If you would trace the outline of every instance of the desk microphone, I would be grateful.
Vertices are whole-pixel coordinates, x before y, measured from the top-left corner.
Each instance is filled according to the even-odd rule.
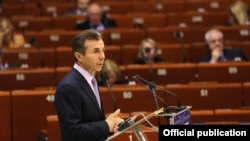
[[[35,48],[37,49],[40,56],[41,62],[41,67],[44,68],[45,66],[44,56],[42,52],[40,47],[35,38],[31,37],[30,40],[31,44],[34,45]]]
[[[114,106],[114,111],[118,110],[117,109],[117,105],[115,95],[113,94],[109,80],[109,76],[108,76],[105,74],[101,74],[102,81],[106,81],[105,82],[108,88],[110,95],[111,95]]]
[[[136,115],[132,117],[130,117],[123,122],[118,125],[119,126],[118,131],[121,131],[125,129],[134,124],[134,122],[137,117],[137,115]]]
[[[147,84],[154,86],[152,87],[156,87],[164,91],[165,92],[174,96],[177,97],[177,107],[180,108],[181,108],[180,99],[179,101],[179,96],[174,93],[163,88],[158,86],[158,85],[155,84],[144,79],[138,75],[134,75],[132,78],[134,79],[142,85],[144,86],[146,86],[142,84],[139,80],[139,79],[145,82],[145,83],[149,83]],[[161,100],[161,101],[165,101],[163,99],[157,96],[157,98]]]

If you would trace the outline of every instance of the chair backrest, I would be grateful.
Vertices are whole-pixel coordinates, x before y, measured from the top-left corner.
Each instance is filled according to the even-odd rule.
[[[11,100],[10,91],[0,91],[0,113],[1,111],[0,118],[1,119],[0,122],[1,126],[0,127],[0,140],[7,141],[11,141],[11,129],[12,131],[11,122]]]
[[[3,50],[4,55],[3,60],[4,62],[8,62],[9,66],[12,67],[17,67],[19,68],[23,66],[24,67],[32,67],[30,68],[38,67],[42,67],[42,60],[44,60],[44,67],[55,67],[55,48],[42,48],[41,51],[41,55],[39,51],[39,50],[35,48],[32,45],[32,48],[12,48]]]
[[[19,69],[8,69],[0,71],[0,81],[1,89],[4,90],[26,89],[33,89],[39,87],[54,87],[55,85],[55,69],[53,68],[35,68],[21,69],[17,68]]]
[[[248,109],[216,109],[214,112],[215,117],[215,121],[221,121],[221,122],[225,121],[229,122],[230,121],[236,121],[244,123],[245,122],[249,122],[250,116],[250,110]]]
[[[36,140],[39,133],[40,133],[40,129],[46,129],[46,116],[48,115],[52,115],[56,114],[53,101],[54,101],[54,97],[55,89],[34,89],[32,90],[15,90],[11,91],[12,99],[12,121],[13,141],[17,141],[24,138],[28,141],[32,141]],[[42,79],[37,79],[38,82]]]
[[[213,84],[194,84],[172,85],[170,84],[165,87],[168,90],[176,94],[177,98],[172,95],[167,95],[167,101],[169,105],[175,105],[178,97],[181,104],[182,105],[191,105],[193,110],[212,110],[217,109],[240,108],[242,105],[242,92],[241,83],[219,83],[215,84],[211,83]]]
[[[146,34],[146,38],[147,37],[153,38],[156,42],[160,44],[161,43],[180,43],[180,41],[175,37],[175,33],[178,32],[182,33],[183,35],[182,42],[185,43],[203,42],[204,42],[204,35],[206,31],[209,28],[205,27],[178,27],[174,26],[176,27],[157,28],[151,28],[145,29]]]
[[[134,29],[122,29],[118,28],[120,29],[109,29],[110,41],[112,45],[117,45],[134,44],[140,44],[141,40],[145,38],[145,32],[144,30]]]
[[[141,86],[135,85],[136,86],[126,85],[118,85],[112,87],[112,93],[114,94],[118,108],[122,109],[122,112],[130,112],[128,113],[135,111],[153,111],[156,109],[156,105],[152,93],[146,88]],[[114,111],[114,102],[112,101],[112,97],[107,87],[100,87],[101,92],[104,105],[105,111],[109,113]],[[157,95],[163,99],[164,99],[164,93],[161,89],[156,89]],[[159,107],[163,107],[165,103],[164,103],[158,99]]]
[[[242,86],[243,92],[243,106],[248,107],[250,106],[250,83],[249,82],[245,82],[245,84],[244,82]]]
[[[164,84],[162,85],[169,84],[180,84],[187,83],[191,81],[196,81],[196,65],[191,63],[168,63],[164,64],[153,64],[152,67],[152,74],[153,82],[155,82],[157,84]],[[151,73],[150,75],[151,70],[148,64],[144,65],[136,65],[132,64],[134,65],[127,65],[126,68],[126,74],[128,78],[132,78],[135,75],[139,75],[145,79],[149,80],[150,82]]]
[[[224,83],[231,82],[247,82],[250,80],[250,76],[246,75],[250,70],[250,63],[248,62],[223,62],[214,64],[206,63],[198,63],[197,66],[198,77],[198,81],[209,81],[226,82]]]
[[[57,141],[61,140],[60,124],[59,126],[59,124],[57,115],[47,115],[46,117],[47,129],[46,127],[47,131],[47,137],[49,141]]]
[[[50,17],[43,17],[27,16],[13,16],[12,15],[11,20],[16,31],[24,31],[22,32],[29,31],[38,31],[47,30],[52,28],[52,18]]]

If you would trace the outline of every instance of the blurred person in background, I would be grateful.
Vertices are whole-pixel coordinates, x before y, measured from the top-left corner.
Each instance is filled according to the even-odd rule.
[[[0,69],[5,69],[9,67],[5,65],[8,63],[4,62],[3,61],[3,56],[4,58],[3,50],[7,48],[19,48],[24,47],[25,43],[25,39],[23,35],[24,34],[18,33],[16,32],[11,22],[8,18],[4,18],[0,19]]]
[[[115,61],[110,59],[106,59],[104,62],[103,67],[99,74],[99,85],[102,86],[107,86],[107,82],[106,82],[108,79],[110,86],[117,84],[123,84],[123,83],[120,78],[121,76],[121,72],[119,66]]]
[[[2,18],[0,21],[0,40],[1,38],[0,47],[3,48],[17,48],[24,47],[25,43],[25,39],[23,35],[24,34],[18,33],[16,32],[11,22],[8,18]]]
[[[145,38],[147,39],[143,39],[139,48],[137,58],[134,63],[135,64],[141,64],[158,63],[164,63],[165,61],[165,60],[159,57],[157,53],[158,49],[157,43],[151,38]]]
[[[229,8],[228,13],[228,25],[249,25],[249,12],[250,12],[247,4],[240,0],[235,1]]]
[[[87,20],[83,22],[77,24],[76,27],[77,30],[93,29],[99,31],[103,31],[107,28],[112,28],[117,27],[117,24],[115,20],[111,19],[110,19],[104,14],[103,13],[101,8],[99,4],[95,3],[93,3],[89,5],[87,13]]]
[[[88,7],[92,1],[90,0],[75,0],[75,9],[71,11],[69,11],[63,14],[65,16],[77,16],[75,15],[82,16],[80,15],[85,16],[87,15],[87,11]]]
[[[230,61],[247,61],[247,59],[243,52],[240,49],[236,48],[231,48],[225,47],[223,42],[224,40],[224,36],[222,32],[219,30],[214,28],[209,30],[205,33],[205,41],[209,50],[209,53],[202,58],[200,62],[217,63],[217,62]]]

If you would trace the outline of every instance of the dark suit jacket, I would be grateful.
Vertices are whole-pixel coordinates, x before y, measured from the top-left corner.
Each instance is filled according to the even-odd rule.
[[[55,98],[55,106],[57,111],[61,132],[62,141],[96,141],[103,140],[110,135],[109,129],[108,125],[105,120],[105,115],[103,109],[103,103],[101,111],[99,107],[93,91],[87,81],[76,69],[72,68],[72,69],[61,81],[57,87]]]
[[[117,25],[116,21],[112,19],[104,18],[102,21],[103,24],[105,28],[113,28],[117,27]],[[76,29],[79,30],[84,30],[92,28],[90,26],[90,21],[88,20],[85,21],[76,25]]]
[[[245,61],[249,60],[247,58],[241,50],[237,48],[225,48],[224,50],[223,48],[223,53],[225,58],[226,58],[227,61],[237,61],[237,59],[241,59],[241,61]],[[211,59],[211,53],[209,53],[209,54],[203,57],[200,62],[209,62]]]

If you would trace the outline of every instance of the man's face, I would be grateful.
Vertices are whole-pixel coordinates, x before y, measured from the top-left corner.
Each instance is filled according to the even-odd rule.
[[[207,42],[211,51],[216,50],[214,49],[222,50],[224,45],[223,44],[223,38],[222,34],[216,31],[212,31],[209,35],[208,41]]]
[[[88,13],[89,11],[89,17],[90,21],[93,25],[97,25],[100,24],[101,20],[101,17],[102,15],[100,7],[96,5],[92,5],[89,9]]]
[[[90,74],[95,74],[95,72],[97,72],[101,71],[105,58],[105,48],[103,40],[87,40],[85,43],[86,50],[85,55],[81,55],[81,56],[78,60],[80,66],[87,70]]]
[[[84,11],[86,11],[88,6],[89,6],[90,0],[78,0],[77,5],[78,8]]]

